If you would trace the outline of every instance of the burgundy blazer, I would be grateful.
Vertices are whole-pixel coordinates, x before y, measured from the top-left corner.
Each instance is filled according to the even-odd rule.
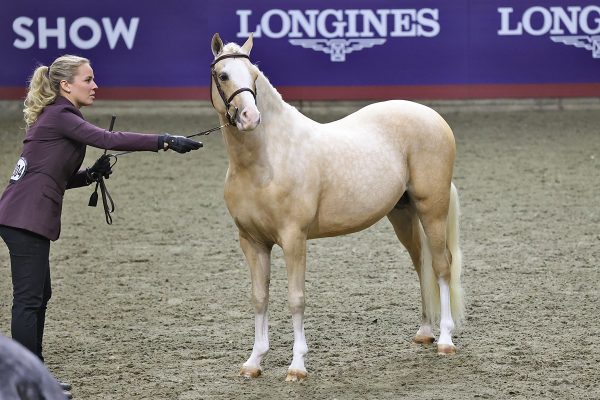
[[[9,183],[0,199],[0,225],[19,228],[41,235],[53,241],[59,238],[63,197],[66,189],[87,185],[85,170],[79,170],[86,154],[86,144],[103,149],[122,151],[158,151],[159,135],[127,132],[110,132],[85,121],[80,111],[66,98],[59,96],[54,103],[47,106],[27,131],[25,136],[22,154]],[[26,162],[26,169],[22,168]]]

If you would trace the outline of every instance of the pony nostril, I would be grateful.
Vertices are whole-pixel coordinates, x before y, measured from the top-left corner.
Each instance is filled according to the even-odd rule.
[[[251,110],[245,110],[240,113],[241,120],[249,121],[253,119],[253,114]]]

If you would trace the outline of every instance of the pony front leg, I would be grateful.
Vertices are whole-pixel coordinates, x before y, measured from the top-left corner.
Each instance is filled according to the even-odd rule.
[[[270,269],[270,255],[272,247],[259,243],[253,241],[240,234],[240,245],[250,268],[252,285],[252,299],[255,311],[255,338],[252,352],[249,358],[243,365],[240,371],[240,375],[244,377],[253,378],[260,376],[261,372],[261,361],[267,353],[269,349],[268,324],[268,316],[267,312],[269,297]]]
[[[291,313],[294,333],[293,358],[287,374],[286,381],[299,381],[307,378],[307,371],[305,367],[305,358],[308,351],[304,329],[305,287],[306,251],[306,235],[299,232],[290,235],[283,243],[282,247],[284,254],[288,276],[288,300]]]

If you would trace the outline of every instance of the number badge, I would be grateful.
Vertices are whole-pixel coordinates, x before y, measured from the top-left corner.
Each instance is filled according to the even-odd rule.
[[[27,162],[25,158],[24,157],[20,157],[16,164],[12,174],[10,180],[11,183],[15,183],[21,179],[25,174],[27,170]]]

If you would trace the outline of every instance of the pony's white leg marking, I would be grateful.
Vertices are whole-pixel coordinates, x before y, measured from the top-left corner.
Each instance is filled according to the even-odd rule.
[[[240,376],[255,378],[261,374],[261,361],[267,353],[269,349],[268,324],[268,312],[267,314],[269,295],[270,269],[270,252],[271,248],[249,240],[240,235],[240,244],[250,268],[252,284],[252,299],[255,310],[255,339],[252,352],[249,358],[243,365],[240,372]]]
[[[304,330],[305,288],[306,246],[306,236],[298,232],[284,242],[282,246],[284,253],[288,275],[288,296],[289,306],[292,316],[292,320],[294,333],[293,358],[288,370],[286,381],[298,381],[307,378],[307,371],[305,367],[305,357],[308,351]]]
[[[435,336],[433,332],[433,329],[431,324],[425,320],[423,320],[413,340],[415,343],[424,344],[432,344],[435,340]]]
[[[440,291],[440,335],[438,339],[438,354],[442,355],[455,353],[455,347],[452,341],[452,332],[454,328],[454,322],[452,318],[450,302],[450,291],[448,283],[442,276],[438,280]]]
[[[258,377],[261,373],[261,369],[260,365],[262,360],[267,353],[269,349],[268,324],[268,315],[265,309],[265,313],[255,313],[255,339],[252,352],[248,360],[244,363],[239,375],[247,377]]]
[[[304,328],[304,318],[303,313],[297,313],[292,315],[292,318],[294,333],[293,358],[290,367],[289,365],[286,381],[295,381],[307,378],[307,372],[305,366],[305,357],[308,351],[308,347],[306,342]]]

